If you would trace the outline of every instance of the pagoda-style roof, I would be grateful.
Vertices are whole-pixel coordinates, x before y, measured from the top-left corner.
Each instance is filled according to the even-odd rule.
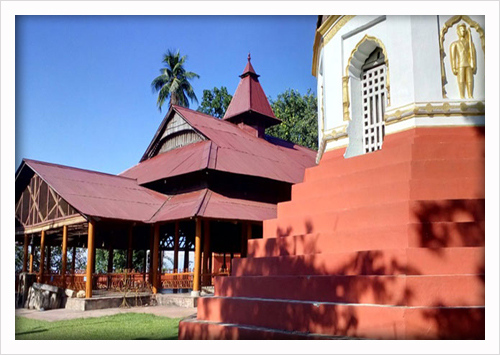
[[[231,173],[265,178],[288,183],[297,183],[302,181],[305,168],[314,166],[316,152],[310,149],[272,137],[259,138],[251,134],[232,123],[195,111],[179,106],[173,105],[162,122],[140,163],[119,175],[136,179],[140,185],[166,178],[206,169],[211,169]],[[157,153],[168,125],[173,120],[179,121],[180,117],[199,138],[190,141],[187,145],[161,153]]]
[[[258,77],[250,61],[250,54],[247,63],[242,75],[240,75],[241,80],[232,99],[223,119],[235,123],[243,122],[252,126],[261,126],[265,128],[281,123],[281,120],[275,117],[274,113],[262,88],[259,82]]]
[[[88,217],[96,217],[117,220],[124,220],[148,223],[170,221],[195,217],[202,217],[229,220],[236,220],[259,221],[276,217],[276,205],[272,204],[227,197],[206,189],[175,195],[165,195],[139,185],[136,179],[39,161],[24,159],[16,174],[16,202],[23,198],[23,193],[29,189],[30,181],[35,177],[40,180],[37,185],[46,184],[44,196],[52,194],[54,202],[63,199],[64,204],[59,203],[53,210],[64,209],[62,217],[72,216],[76,213]],[[35,225],[46,222],[58,216],[47,213],[43,208],[51,209],[50,200],[42,204],[37,200],[36,212],[42,217],[35,221]],[[16,220],[20,223],[29,219],[19,217],[16,208]],[[39,198],[40,193],[36,192],[26,199]]]

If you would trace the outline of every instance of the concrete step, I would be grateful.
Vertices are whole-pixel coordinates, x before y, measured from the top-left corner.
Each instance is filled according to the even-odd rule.
[[[362,276],[358,275],[346,276],[331,275],[319,276],[314,275],[302,276],[271,276],[223,277],[217,278],[215,284],[216,292],[214,296],[258,298],[326,302],[381,305],[420,306],[434,306],[438,304],[447,307],[470,306],[485,306],[485,288],[484,275],[474,275],[470,275],[394,276]]]
[[[249,298],[225,297],[202,297],[199,302],[197,320],[218,323],[224,323],[273,329],[289,332],[308,333],[374,339],[458,339],[462,337],[476,339],[484,338],[484,307],[414,307],[354,304]],[[453,319],[470,321],[457,322],[453,322]],[[426,325],[427,332],[422,331]]]
[[[287,331],[256,326],[206,321],[194,319],[185,319],[179,323],[179,339],[182,340],[354,340],[359,338],[344,336],[337,336],[321,334],[317,334],[293,331]]]
[[[484,220],[484,199],[462,199],[458,200],[428,200],[402,201],[390,203],[383,203],[347,209],[335,209],[316,213],[308,211],[296,211],[296,214],[269,220],[263,221],[263,230],[264,238],[325,232],[329,233],[339,231],[367,228],[410,223],[447,222],[471,222]]]
[[[468,247],[466,248],[442,248],[438,249],[424,248],[407,248],[350,252],[328,253],[271,257],[233,259],[232,266],[232,276],[239,276],[320,275],[443,275],[478,274],[484,273],[484,247]]]
[[[365,250],[389,249],[410,247],[417,248],[421,247],[434,248],[457,247],[484,247],[485,227],[484,222],[435,222],[431,223],[414,223],[373,227],[355,230],[349,230],[332,233],[313,233],[283,237],[277,237],[248,240],[248,257],[263,257],[341,252],[349,252]]]
[[[306,169],[303,183],[307,184],[323,179],[348,178],[352,174],[362,172],[371,173],[375,182],[379,178],[388,182],[397,177],[403,173],[396,171],[396,167],[404,167],[405,163],[409,163],[411,168],[411,178],[416,179],[432,177],[433,178],[440,178],[473,177],[477,176],[478,171],[484,171],[484,158],[473,157],[468,159],[462,158],[452,158],[440,159],[436,157],[418,160],[409,154],[402,157],[398,156],[404,153],[405,149],[401,149],[397,157],[378,157],[377,159],[355,160],[357,157],[342,160],[335,164],[322,164],[312,168]],[[386,173],[385,169],[388,164],[397,166],[388,168]],[[366,154],[367,155],[376,154],[383,151],[383,150]]]
[[[304,188],[298,191],[291,201],[279,203],[277,207],[277,216],[280,218],[306,211],[311,212],[321,212],[326,210],[354,208],[364,206],[408,200],[441,199],[472,199],[485,198],[485,181],[483,176],[473,178],[427,179],[396,181],[388,181],[381,179],[382,183],[372,184],[366,187],[359,187],[355,182],[349,182],[349,186],[344,185],[321,189],[316,188],[312,183],[304,186],[312,187],[311,191]]]

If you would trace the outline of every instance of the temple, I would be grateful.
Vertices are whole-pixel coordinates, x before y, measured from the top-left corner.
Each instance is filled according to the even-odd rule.
[[[293,185],[291,200],[278,203],[277,217],[264,221],[262,239],[248,240],[247,257],[233,260],[231,276],[215,278],[215,296],[199,299],[197,318],[180,321],[179,339],[485,339],[485,132],[484,59],[485,47],[484,16],[319,16],[314,40],[312,72],[317,79],[319,144],[316,166],[307,168],[303,182]]]
[[[305,169],[315,165],[315,151],[264,134],[265,128],[279,123],[268,102],[249,58],[240,83],[223,120],[176,105],[171,106],[138,164],[117,175],[108,174],[49,163],[25,159],[16,171],[16,244],[24,246],[23,272],[36,273],[39,282],[84,291],[87,299],[121,288],[125,282],[135,290],[157,293],[163,289],[191,290],[193,296],[199,296],[202,286],[212,286],[215,276],[226,276],[232,273],[232,259],[247,255],[247,240],[262,238],[262,222],[276,216],[276,204],[290,199],[292,185],[303,180]],[[108,250],[107,270],[96,273],[96,249]],[[126,268],[119,271],[113,263],[114,250],[127,250]],[[75,269],[76,248],[87,248],[86,270]],[[52,249],[60,245],[62,252],[60,269],[50,265]],[[168,270],[163,267],[164,251],[173,251],[173,268]],[[142,258],[141,268],[134,267],[133,258]],[[194,252],[194,267],[189,267],[189,254]],[[35,250],[40,250],[39,260],[34,260]],[[68,253],[73,254],[68,266]],[[183,252],[183,260],[179,260],[179,252]]]

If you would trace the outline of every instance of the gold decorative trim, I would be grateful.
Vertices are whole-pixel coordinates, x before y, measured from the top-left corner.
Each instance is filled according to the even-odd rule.
[[[474,28],[479,35],[480,36],[483,53],[485,53],[485,36],[484,31],[479,24],[471,19],[465,15],[457,15],[450,18],[444,25],[440,32],[440,41],[439,43],[440,47],[441,69],[442,88],[442,92],[443,98],[447,98],[445,87],[447,83],[445,69],[444,60],[445,56],[444,43],[444,37],[450,28],[457,23],[462,20],[466,22],[470,27]]]
[[[326,145],[328,142],[337,141],[341,139],[346,138],[348,137],[347,130],[347,124],[342,126],[341,126],[330,129],[326,131],[323,135],[318,149],[318,153],[316,159],[316,163],[318,164],[324,152]]]
[[[313,48],[312,75],[315,77],[317,76],[317,71],[319,56],[321,50],[335,35],[348,21],[355,17],[354,15],[332,15],[316,30]]]
[[[349,87],[349,76],[344,76],[342,79],[342,83],[343,103],[343,120],[345,121],[349,121],[350,119],[349,108],[350,104],[349,97],[349,91],[348,93]]]
[[[428,117],[443,116],[447,117],[454,116],[479,116],[485,114],[485,105],[484,101],[471,101],[465,102],[433,102],[413,103],[385,113],[384,118],[386,125],[389,125],[417,117]]]
[[[350,102],[349,101],[349,67],[351,66],[351,62],[355,54],[358,50],[361,45],[366,41],[371,41],[376,43],[382,50],[385,58],[386,70],[386,84],[387,102],[387,106],[390,106],[390,75],[388,55],[385,47],[382,41],[375,37],[366,34],[358,43],[352,51],[348,59],[344,77],[342,78],[343,90],[343,102],[344,106],[343,110],[344,114],[343,119],[347,121],[351,120],[349,109]]]

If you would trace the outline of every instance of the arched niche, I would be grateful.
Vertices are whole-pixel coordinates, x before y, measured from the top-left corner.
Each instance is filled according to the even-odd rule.
[[[352,51],[347,63],[343,80],[343,109],[344,121],[348,121],[347,131],[349,138],[349,144],[346,150],[345,158],[363,154],[365,153],[363,146],[363,115],[362,80],[363,67],[371,54],[379,47],[383,55],[386,71],[385,75],[386,107],[390,105],[390,83],[388,54],[384,45],[378,38],[369,35],[365,35],[358,43]]]

